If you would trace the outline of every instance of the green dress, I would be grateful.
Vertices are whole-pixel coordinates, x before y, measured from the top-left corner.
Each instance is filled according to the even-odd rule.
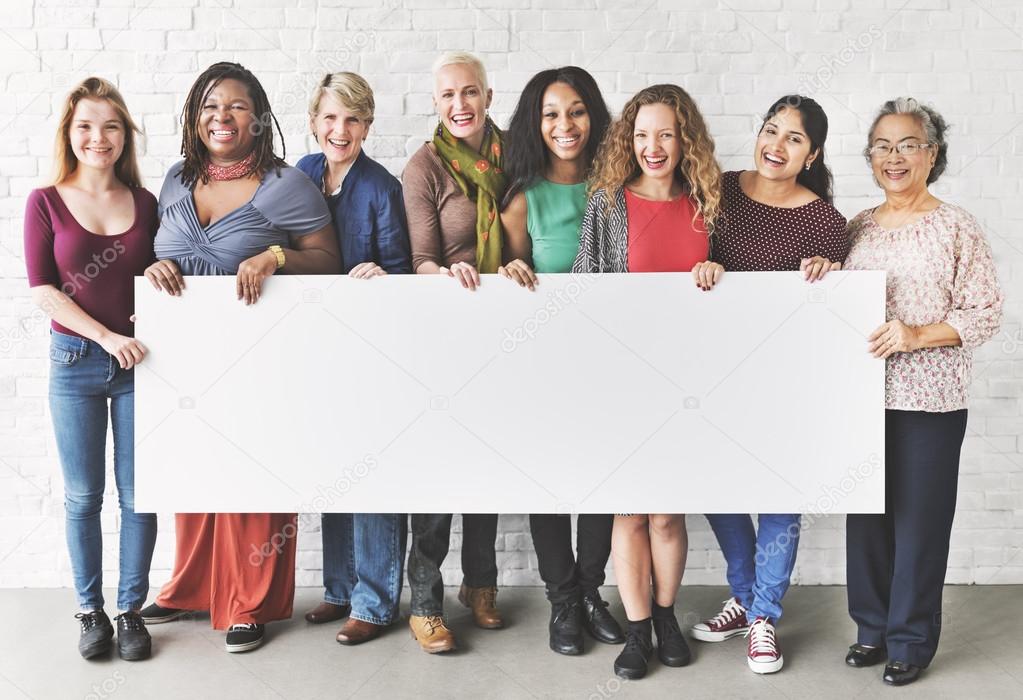
[[[541,179],[524,191],[527,202],[527,230],[532,242],[532,253],[534,268],[537,273],[569,273],[579,248],[581,222],[586,206],[586,183],[580,183],[571,185],[554,183],[545,179]]]

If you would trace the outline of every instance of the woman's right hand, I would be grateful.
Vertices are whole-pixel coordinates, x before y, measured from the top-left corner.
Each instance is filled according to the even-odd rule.
[[[725,271],[725,269],[721,264],[709,261],[705,261],[696,264],[692,269],[693,278],[697,286],[705,291],[710,290],[721,278]]]
[[[463,262],[459,262],[447,267],[440,267],[439,273],[458,279],[463,287],[474,291],[480,284],[480,277],[478,272],[474,266],[468,263]]]
[[[174,296],[180,296],[185,286],[183,277],[176,263],[172,260],[161,260],[147,267],[143,274],[151,282],[158,292],[162,290]]]
[[[139,341],[134,338],[111,332],[109,332],[100,337],[97,341],[106,352],[116,358],[121,368],[127,370],[142,362],[147,350]]]
[[[513,280],[523,287],[527,287],[533,292],[538,283],[538,279],[535,273],[527,263],[520,259],[515,259],[506,265],[499,267],[498,274]]]

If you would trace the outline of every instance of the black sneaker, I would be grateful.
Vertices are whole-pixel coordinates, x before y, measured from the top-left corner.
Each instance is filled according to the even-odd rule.
[[[646,675],[648,663],[653,649],[651,634],[651,624],[649,618],[639,623],[629,622],[625,640],[625,646],[614,662],[614,671],[617,676],[629,680],[634,680],[642,678]]]
[[[586,630],[595,640],[606,644],[619,644],[624,643],[625,637],[618,622],[607,609],[608,603],[602,599],[598,591],[594,590],[582,594],[583,616],[583,623]]]
[[[165,608],[153,603],[142,609],[140,613],[141,617],[145,624],[149,625],[158,624],[174,621],[188,614],[191,611],[179,609]]]
[[[680,667],[688,665],[691,660],[691,652],[679,626],[677,619],[672,612],[671,616],[659,617],[655,614],[653,621],[653,627],[657,640],[657,651],[659,660],[666,666],[673,667]]]
[[[135,611],[127,611],[115,617],[117,624],[117,641],[118,651],[121,658],[128,661],[144,660],[151,656],[151,637],[139,612]]]
[[[90,659],[107,652],[111,649],[114,630],[110,620],[104,611],[100,609],[92,612],[75,614],[75,618],[79,620],[81,627],[81,632],[78,646],[81,656],[86,659]]]
[[[576,599],[565,602],[552,603],[551,616],[549,624],[549,647],[557,653],[567,655],[577,655],[583,653],[582,612],[580,601]]]
[[[228,652],[233,653],[244,652],[257,648],[262,644],[264,637],[264,625],[260,624],[247,623],[231,625],[227,634],[225,647]]]

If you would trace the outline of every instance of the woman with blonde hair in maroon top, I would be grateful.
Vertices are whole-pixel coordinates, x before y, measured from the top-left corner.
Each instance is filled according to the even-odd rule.
[[[686,272],[709,255],[709,232],[717,221],[720,204],[720,172],[714,156],[714,144],[694,100],[676,85],[655,85],[641,91],[626,104],[620,118],[611,126],[595,161],[590,198],[582,221],[580,248],[572,272]],[[687,542],[684,515],[678,514],[615,515],[612,537],[612,558],[619,590],[628,620],[625,647],[613,664],[616,675],[632,680],[644,677],[653,648],[652,634],[656,633],[659,658],[664,665],[679,667],[688,664],[692,658],[673,610],[685,565]]]

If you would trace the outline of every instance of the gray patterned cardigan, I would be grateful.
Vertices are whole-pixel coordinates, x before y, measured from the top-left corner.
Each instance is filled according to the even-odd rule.
[[[624,187],[619,187],[609,213],[606,206],[608,194],[605,188],[597,189],[589,198],[580,229],[580,247],[572,267],[572,273],[624,273],[628,272],[628,226]]]

